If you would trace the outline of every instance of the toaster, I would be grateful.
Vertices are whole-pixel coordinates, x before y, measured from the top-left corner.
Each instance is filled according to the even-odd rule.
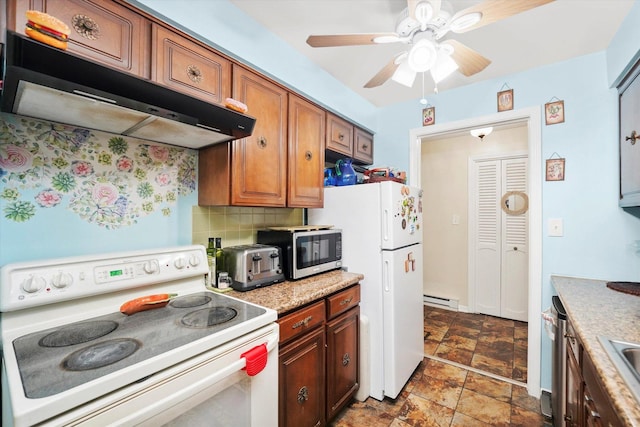
[[[253,244],[251,245],[245,245],[226,247],[223,250],[223,259],[222,266],[229,274],[229,276],[232,280],[231,287],[236,290],[241,291],[246,291],[284,281],[285,278],[281,264],[281,250],[279,247],[260,244]]]

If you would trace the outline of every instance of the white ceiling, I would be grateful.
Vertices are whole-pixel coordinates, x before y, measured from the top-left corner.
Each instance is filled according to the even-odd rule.
[[[407,88],[390,80],[378,88],[367,89],[362,87],[395,55],[407,49],[405,44],[399,43],[382,45],[312,48],[305,43],[310,34],[363,33],[394,32],[397,17],[406,6],[406,0],[229,0],[236,6],[344,84],[378,107],[422,98],[422,77],[418,76],[412,88]],[[456,72],[438,85],[438,91],[442,91],[480,81],[502,77],[528,69],[569,59],[606,49],[635,0],[556,0],[550,3],[464,34],[449,34],[444,37],[460,41],[492,61],[486,69],[470,78]],[[449,0],[455,12],[481,2],[470,0]],[[434,84],[427,72],[425,79],[425,95],[433,94]]]

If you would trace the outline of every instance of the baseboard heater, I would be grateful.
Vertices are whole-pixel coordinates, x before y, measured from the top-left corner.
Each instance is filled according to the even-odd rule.
[[[450,309],[454,310],[458,310],[458,300],[454,299],[444,298],[426,295],[423,295],[423,299],[424,303],[430,304],[436,306],[441,306]]]

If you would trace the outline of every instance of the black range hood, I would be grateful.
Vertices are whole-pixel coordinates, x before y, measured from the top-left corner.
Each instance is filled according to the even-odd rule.
[[[33,40],[13,32],[7,32],[2,95],[0,101],[0,111],[56,122],[195,149],[249,136],[255,126],[255,119],[216,104],[212,104],[178,92],[144,79],[111,68]]]

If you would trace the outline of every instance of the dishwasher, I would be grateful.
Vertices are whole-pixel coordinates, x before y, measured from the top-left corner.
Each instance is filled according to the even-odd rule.
[[[565,341],[566,323],[566,312],[559,297],[553,295],[552,302],[551,313],[554,321],[553,326],[552,366],[552,415],[554,427],[562,427],[566,424],[564,419],[566,408],[566,368],[567,358]]]

